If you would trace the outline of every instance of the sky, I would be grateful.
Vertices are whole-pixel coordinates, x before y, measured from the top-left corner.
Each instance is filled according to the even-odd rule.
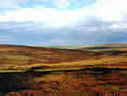
[[[90,45],[94,44],[115,43],[123,43],[127,42],[127,8],[126,3],[127,5],[127,0],[0,0],[1,1],[0,6],[0,44],[6,44],[27,45],[47,46],[66,45]]]

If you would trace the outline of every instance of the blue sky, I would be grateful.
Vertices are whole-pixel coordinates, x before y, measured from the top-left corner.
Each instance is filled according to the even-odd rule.
[[[57,45],[79,45],[100,44],[106,43],[123,42],[127,42],[127,22],[126,18],[127,14],[127,0],[73,0],[3,0],[0,4],[0,44],[8,44],[29,45],[38,45],[42,46]]]

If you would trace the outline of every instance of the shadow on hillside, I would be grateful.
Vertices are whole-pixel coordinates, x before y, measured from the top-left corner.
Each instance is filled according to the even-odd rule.
[[[91,83],[89,87],[91,88],[99,85],[100,86],[99,84],[101,84],[100,82],[105,82],[102,84],[106,85],[109,85],[109,83],[112,87],[112,85],[121,86],[126,84],[125,79],[127,80],[127,75],[126,77],[127,71],[127,69],[115,69],[99,68],[86,68],[88,69],[84,69],[75,71],[71,70],[65,71],[60,71],[44,72],[27,72],[19,73],[15,72],[11,73],[0,73],[0,93],[1,91],[0,96],[4,96],[2,95],[1,95],[2,93],[15,92],[17,91],[30,89],[31,84],[33,84],[33,78],[42,77],[46,75],[53,74],[57,74],[55,75],[60,76],[62,74],[70,76],[68,77],[72,76],[76,76],[77,77],[72,77],[76,80],[82,80],[77,83],[81,82],[84,83],[89,81],[89,82],[93,82]],[[83,77],[87,77],[87,80],[85,81],[85,78]],[[93,85],[91,85],[92,83],[96,83]],[[69,82],[69,79],[66,80]],[[85,85],[84,89],[86,87]],[[67,78],[62,78],[65,79]],[[90,81],[91,80],[92,80],[94,81]],[[80,83],[79,86],[80,88]],[[123,85],[118,85],[121,84]],[[58,80],[57,82],[59,82]],[[94,79],[91,79],[92,78]],[[86,83],[87,84],[89,83]]]

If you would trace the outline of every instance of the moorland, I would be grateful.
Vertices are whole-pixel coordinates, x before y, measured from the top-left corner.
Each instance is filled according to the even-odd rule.
[[[68,46],[46,47],[40,47],[12,45],[0,45],[0,96],[126,96],[127,94],[127,44],[115,43],[117,44],[108,44],[92,46]]]

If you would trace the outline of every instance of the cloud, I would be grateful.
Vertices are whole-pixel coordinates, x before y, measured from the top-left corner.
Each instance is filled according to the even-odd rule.
[[[31,0],[31,2],[36,3],[42,3],[40,4],[45,3],[51,3],[48,5],[52,5],[51,4],[55,6],[55,8],[66,8],[70,6],[71,0]]]
[[[58,8],[66,8],[70,6],[70,0],[54,0],[55,4],[57,7]]]
[[[98,18],[103,21],[109,22],[120,21],[125,21],[125,19],[127,16],[127,7],[126,5],[127,1],[125,0],[95,0],[97,1],[93,4],[86,7],[85,5],[84,7],[76,10],[66,10],[62,11],[55,8],[41,7],[40,9],[38,5],[34,6],[34,8],[16,8],[16,9],[12,11],[7,11],[3,13],[5,14],[0,14],[0,21],[11,21],[22,22],[26,21],[41,22],[44,24],[44,23],[47,25],[56,27],[56,26],[60,27],[63,26],[67,25],[65,26],[71,25],[76,23],[80,23],[80,21],[87,22],[84,20],[88,20],[87,21],[92,18]],[[64,8],[68,6],[68,5],[72,6],[74,5],[70,5],[70,1],[68,0],[55,0],[53,1],[57,6],[58,4],[58,8]],[[15,4],[15,5],[22,2],[26,2],[26,0],[12,0],[13,4]],[[40,2],[45,2],[48,0],[39,0],[35,2],[37,2],[42,1]],[[4,0],[4,2],[7,2],[9,0]]]
[[[44,26],[55,27],[67,26],[75,24],[80,21],[81,18],[85,18],[80,16],[82,16],[82,15],[80,11],[79,10],[77,11],[70,11],[72,10],[66,11],[60,11],[55,9],[49,8],[20,8],[16,9],[13,11],[9,11],[8,13],[8,11],[3,14],[0,15],[0,22],[14,21],[17,22],[28,22],[26,21],[38,22],[40,23],[41,25],[41,23],[46,25]]]
[[[41,7],[37,5],[32,8],[22,8],[19,6],[20,8],[16,8],[12,10],[7,10],[3,12],[0,13],[0,34],[4,34],[5,35],[10,34],[14,37],[9,42],[4,39],[4,38],[5,37],[1,37],[1,41],[2,43],[2,38],[4,43],[8,43],[23,44],[27,45],[31,44],[37,45],[35,44],[46,45],[65,45],[70,44],[74,45],[87,44],[104,43],[117,42],[123,42],[127,41],[126,37],[127,35],[127,19],[126,21],[127,13],[127,7],[126,5],[127,1],[125,0],[97,0],[94,4],[87,6],[81,7],[83,8],[73,9],[61,10],[61,8],[65,8],[72,5],[70,4],[72,3],[68,3],[69,0],[62,0],[64,1],[59,0],[59,2],[56,0],[52,2],[54,2],[58,8],[50,8],[42,6]],[[34,0],[31,2],[48,2],[51,0]],[[16,3],[13,4],[18,5],[20,2]]]
[[[127,15],[127,9],[126,11],[127,7],[126,5],[127,1],[127,0],[97,0],[96,5],[95,3],[96,11],[96,15],[102,19],[108,21],[119,21],[125,19],[124,17]]]
[[[110,26],[115,23],[108,23],[96,20],[96,22],[94,21],[92,21],[83,25],[83,24],[76,27],[69,27],[57,29],[53,28],[46,29],[41,26],[42,25],[37,25],[37,23],[23,22],[25,23],[11,22],[5,22],[8,24],[2,23],[0,25],[0,35],[2,35],[6,36],[10,35],[14,38],[12,38],[8,40],[1,40],[2,43],[16,44],[27,45],[49,45],[79,45],[96,44],[104,43],[119,42],[123,42],[127,41],[126,36],[127,34],[126,29],[120,28],[116,29],[110,28]],[[9,26],[14,25],[11,27]],[[17,24],[17,28],[16,26]]]
[[[0,0],[1,4],[0,2],[0,8],[21,8],[20,4],[23,3],[25,3],[29,0]]]
[[[20,8],[24,7],[24,6],[21,5],[25,5],[25,7],[26,7],[29,8],[31,6],[39,6],[39,5],[43,7],[44,7],[46,3],[47,7],[50,7],[51,9],[51,6],[55,8],[66,8],[70,7],[73,2],[77,3],[76,4],[77,5],[81,5],[81,3],[84,3],[84,0],[83,0],[79,2],[80,1],[77,2],[77,0],[5,0],[3,1],[1,0],[0,7],[1,8]],[[91,0],[87,0],[89,1]]]

